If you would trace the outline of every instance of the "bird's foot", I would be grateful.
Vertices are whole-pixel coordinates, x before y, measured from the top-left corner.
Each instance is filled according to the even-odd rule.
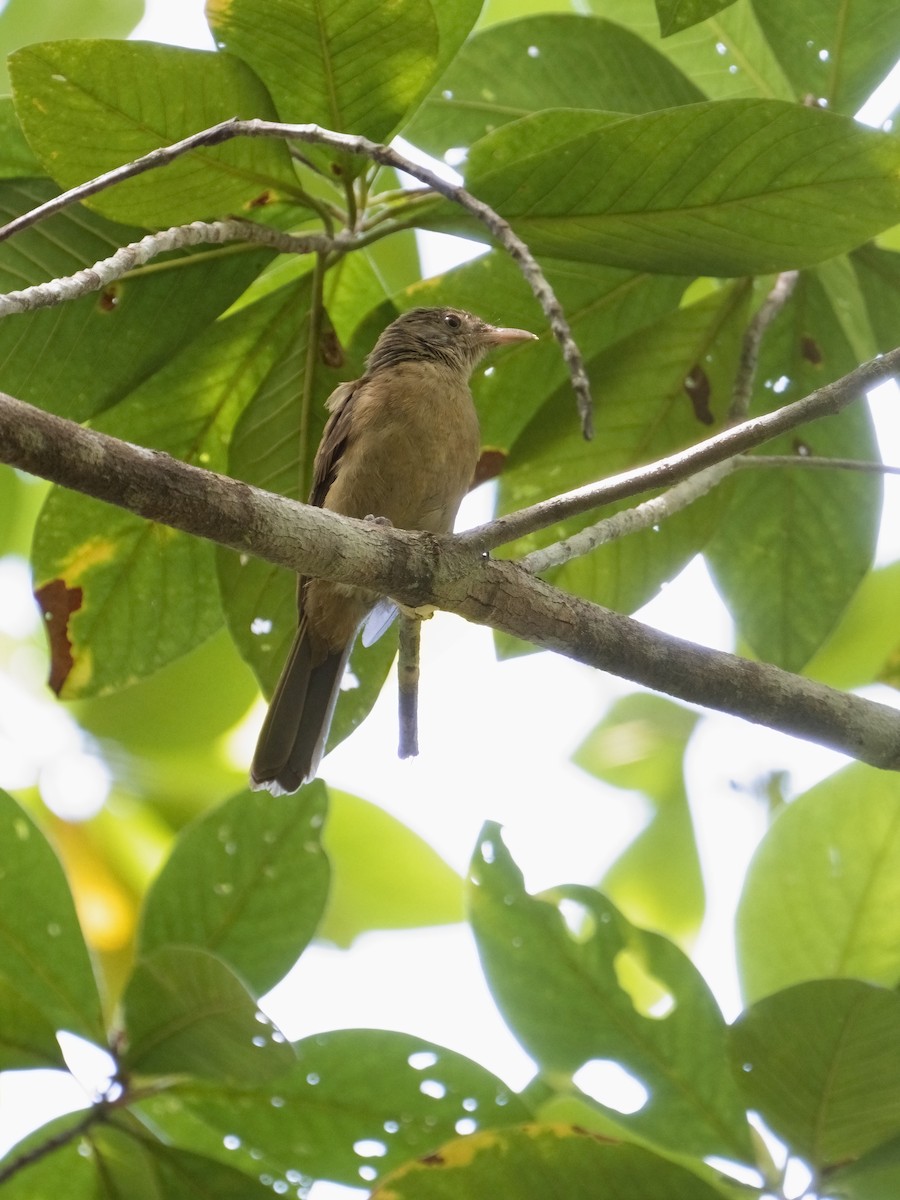
[[[393,528],[393,524],[389,518],[372,514],[369,514],[363,519],[367,522],[383,527]]]
[[[429,605],[424,605],[417,607],[411,607],[400,604],[396,605],[402,615],[406,618],[420,621],[431,619],[437,610],[435,606]]]

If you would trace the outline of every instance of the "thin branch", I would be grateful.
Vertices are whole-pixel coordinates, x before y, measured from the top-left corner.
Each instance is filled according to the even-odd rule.
[[[323,252],[344,244],[342,238],[334,239],[322,234],[291,235],[266,226],[238,219],[231,219],[213,222],[198,222],[177,226],[152,234],[118,249],[113,255],[73,274],[0,296],[0,317],[54,306],[104,288],[162,253],[201,244],[220,244],[233,241],[256,243],[283,252],[296,253]]]
[[[900,466],[871,461],[796,454],[794,455],[737,455],[733,461],[736,468],[746,468],[799,467],[858,471],[875,474],[900,475]]]
[[[526,555],[521,561],[522,568],[537,574],[589,553],[602,544],[653,527],[686,508],[717,486],[734,471],[735,459],[729,459],[699,471],[674,485],[663,494],[596,522],[566,538]],[[727,422],[733,424],[746,416],[752,392],[759,352],[766,330],[792,294],[799,272],[789,271],[781,274],[762,305],[751,321],[745,334]]]
[[[107,1118],[109,1106],[106,1102],[101,1101],[91,1106],[80,1121],[41,1142],[14,1158],[0,1169],[0,1185],[4,1184],[14,1177],[20,1171],[32,1165],[86,1133],[89,1129]]]
[[[793,292],[799,277],[799,271],[791,270],[779,274],[773,287],[763,303],[750,322],[743,338],[740,359],[727,418],[728,424],[734,424],[745,419],[749,410],[758,362],[760,348],[766,330],[787,302]]]
[[[404,172],[465,209],[484,225],[516,262],[542,308],[561,347],[576,396],[584,435],[588,439],[593,433],[591,392],[585,366],[559,301],[527,246],[498,213],[460,186],[450,183],[389,147],[360,136],[337,133],[314,124],[296,125],[259,120],[240,120],[234,117],[168,146],[158,148],[139,158],[67,191],[0,228],[1,241],[76,202],[84,200],[118,183],[152,169],[165,166],[191,151],[221,144],[236,137],[271,137],[324,145],[343,152],[367,157],[379,164]]]
[[[571,536],[528,554],[520,560],[520,567],[531,573],[538,574],[578,557],[586,555],[601,545],[655,526],[684,509],[710,491],[733,471],[734,460],[727,460],[709,467],[678,483],[664,493],[595,523]]]
[[[888,706],[836,690],[764,663],[754,662],[665,635],[640,622],[564,592],[509,561],[493,560],[467,546],[461,537],[441,537],[380,526],[307,506],[133,445],[40,410],[0,393],[0,460],[169,526],[302,573],[369,588],[413,608],[433,605],[682,700],[710,707],[830,746],[880,768],[900,770],[900,713]]]
[[[590,511],[603,505],[677,482],[707,467],[750,449],[816,418],[837,414],[876,385],[900,372],[900,348],[858,366],[847,375],[782,408],[733,426],[694,446],[646,465],[560,495],[489,522],[459,535],[461,543],[470,549],[485,552],[584,512]]]

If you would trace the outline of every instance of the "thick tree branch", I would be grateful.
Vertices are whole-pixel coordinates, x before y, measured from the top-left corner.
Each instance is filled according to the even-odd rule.
[[[194,150],[221,144],[236,137],[268,137],[325,145],[340,151],[367,157],[378,164],[399,170],[429,186],[432,190],[464,208],[482,223],[517,263],[546,316],[563,353],[576,396],[584,436],[589,439],[593,434],[591,390],[585,366],[559,301],[527,246],[498,213],[460,186],[451,183],[387,146],[360,136],[337,133],[313,124],[293,125],[260,120],[242,120],[233,118],[167,146],[156,149],[132,162],[105,173],[54,198],[0,228],[1,241],[74,203],[84,200],[124,180],[166,165]]]
[[[353,520],[280,497],[85,428],[0,394],[0,460],[156,521],[303,573],[367,585],[413,608],[431,604],[689,702],[716,708],[835,748],[880,768],[900,769],[900,713],[886,706],[835,690],[774,667],[705,648],[662,634],[635,620],[567,594],[509,562],[489,560],[458,537],[440,538]]]

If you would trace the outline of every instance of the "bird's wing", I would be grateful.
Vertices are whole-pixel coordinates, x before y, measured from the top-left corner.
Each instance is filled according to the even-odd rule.
[[[326,408],[330,411],[316,455],[313,468],[313,478],[308,503],[313,506],[322,507],[327,494],[335,479],[343,452],[347,442],[352,421],[353,401],[360,380],[341,383],[332,393],[326,402]],[[297,588],[297,597],[300,625],[304,626],[304,595],[307,583],[306,577],[298,575]]]
[[[335,479],[348,438],[352,421],[355,394],[360,380],[340,384],[325,403],[331,414],[325,426],[320,444],[314,461],[312,485],[308,503],[322,508],[326,496]]]

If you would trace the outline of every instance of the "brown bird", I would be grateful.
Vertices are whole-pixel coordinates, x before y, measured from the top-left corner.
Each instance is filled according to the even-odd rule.
[[[468,383],[473,368],[491,348],[536,337],[525,330],[495,327],[465,311],[444,307],[414,309],[400,316],[382,333],[368,359],[362,379],[340,385],[328,400],[329,417],[315,459],[310,504],[357,518],[386,518],[395,528],[450,533],[461,501],[471,484],[481,448],[479,426]],[[358,629],[380,598],[369,589],[303,577],[299,585],[299,625],[262,728],[250,772],[251,787],[281,794],[292,792],[314,776],[323,753],[342,678]]]

